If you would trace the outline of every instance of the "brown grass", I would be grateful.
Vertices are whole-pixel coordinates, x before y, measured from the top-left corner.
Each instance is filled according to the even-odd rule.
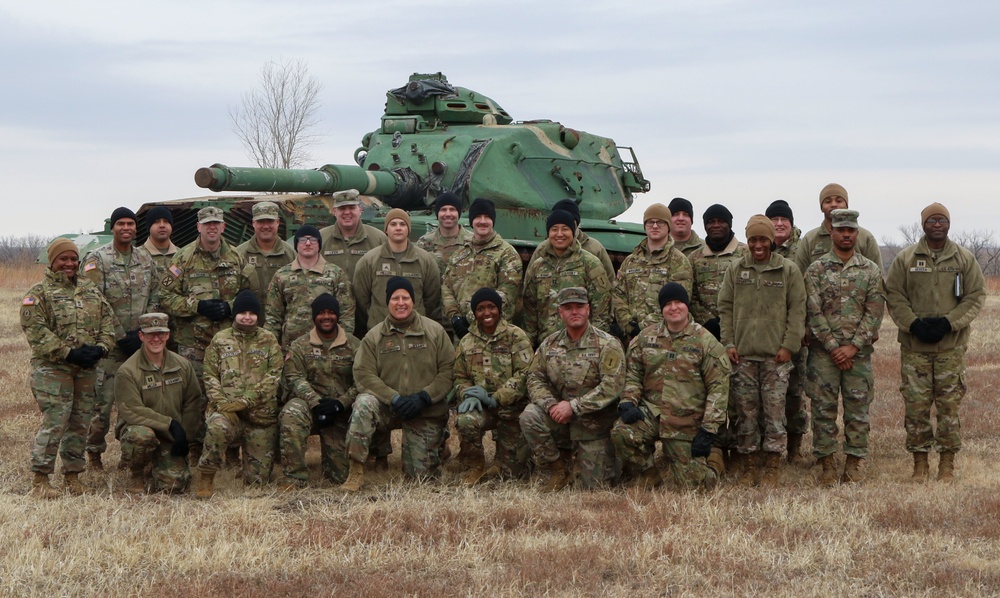
[[[29,497],[28,453],[39,419],[26,381],[29,374],[27,346],[19,329],[16,306],[32,279],[26,271],[18,284],[0,288],[0,417],[0,595],[141,595],[157,593],[205,596],[459,595],[810,596],[846,595],[971,596],[1000,594],[1000,477],[995,466],[1000,422],[993,391],[1000,379],[994,356],[1000,349],[995,323],[1000,321],[1000,302],[991,297],[975,328],[969,354],[969,393],[963,406],[965,448],[958,459],[959,481],[952,485],[907,483],[911,457],[903,450],[902,407],[897,387],[899,354],[891,321],[884,325],[875,360],[877,387],[873,408],[869,482],[820,490],[810,469],[785,468],[780,490],[742,489],[727,484],[713,493],[639,492],[626,488],[542,496],[525,484],[492,484],[474,489],[459,488],[449,473],[441,483],[421,485],[398,478],[398,446],[392,462],[396,474],[369,477],[369,487],[357,496],[346,496],[319,480],[318,455],[310,453],[314,483],[309,490],[285,495],[268,489],[244,489],[231,469],[220,473],[219,494],[208,502],[158,495],[134,499],[122,495],[123,473],[84,476],[100,487],[99,494],[42,503]],[[118,459],[114,440],[106,459],[112,468]]]

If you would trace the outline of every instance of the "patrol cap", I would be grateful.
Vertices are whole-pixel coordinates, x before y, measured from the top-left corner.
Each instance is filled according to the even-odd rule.
[[[334,207],[356,205],[360,205],[360,194],[358,190],[352,189],[340,191],[333,194]]]
[[[211,222],[224,222],[223,212],[220,208],[213,206],[208,206],[198,211],[198,222],[199,224]]]
[[[589,304],[589,297],[586,289],[582,287],[570,287],[562,289],[558,294],[557,301],[559,306],[571,303],[580,303]]]
[[[278,206],[274,203],[269,201],[255,203],[252,209],[253,221],[264,220],[278,220],[280,215]]]
[[[843,209],[838,209],[831,212],[831,227],[838,228],[836,227],[859,228],[858,222],[859,212],[855,210]]]
[[[165,332],[169,332],[168,322],[169,318],[167,314],[155,312],[144,314],[138,318],[139,329],[144,333]]]

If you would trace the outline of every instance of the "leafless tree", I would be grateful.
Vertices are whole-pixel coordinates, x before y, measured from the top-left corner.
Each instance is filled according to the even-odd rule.
[[[313,131],[319,122],[317,115],[319,105],[318,94],[322,87],[308,72],[306,65],[301,61],[269,61],[262,66],[258,87],[242,94],[240,106],[228,108],[233,129],[244,146],[248,156],[260,167],[271,168],[292,168],[307,164],[311,158],[305,148],[316,143],[319,137]]]
[[[903,245],[908,246],[916,243],[923,237],[924,233],[922,226],[919,223],[915,222],[908,225],[901,225],[897,228],[903,236],[904,241]]]

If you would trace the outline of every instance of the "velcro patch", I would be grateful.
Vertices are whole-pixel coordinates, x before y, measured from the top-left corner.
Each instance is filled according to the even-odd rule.
[[[168,269],[174,276],[175,277],[179,277],[182,275],[182,271],[177,265],[173,264],[171,264]]]
[[[25,296],[22,302],[22,305],[29,306],[35,305],[36,300],[33,296],[27,295],[29,296]]]
[[[97,268],[97,264],[92,262],[90,263],[85,264],[84,268],[84,272],[88,272]]]
[[[602,360],[603,371],[606,373],[616,372],[621,364],[621,358],[616,352],[608,352]]]

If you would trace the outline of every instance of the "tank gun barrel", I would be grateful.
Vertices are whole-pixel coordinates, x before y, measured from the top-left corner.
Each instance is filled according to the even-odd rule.
[[[215,191],[332,193],[354,188],[364,195],[391,196],[396,192],[399,183],[394,173],[382,171],[369,171],[357,166],[347,165],[326,165],[318,169],[293,169],[240,167],[232,168],[222,164],[215,164],[210,167],[199,168],[194,175],[197,186]]]

